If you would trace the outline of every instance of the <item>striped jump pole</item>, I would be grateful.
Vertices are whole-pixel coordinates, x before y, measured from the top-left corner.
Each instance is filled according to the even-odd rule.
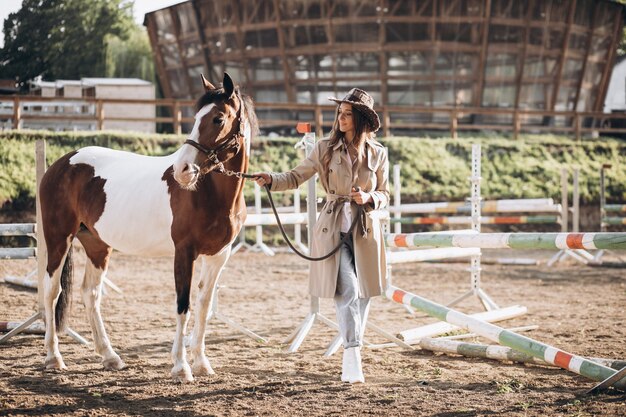
[[[557,204],[551,199],[517,199],[513,200],[489,200],[480,202],[481,211],[487,213],[526,212],[547,212],[560,213],[562,209],[561,205]],[[389,209],[394,213],[439,214],[467,214],[471,213],[471,204],[464,201],[462,202],[450,202],[418,203],[395,205]]]
[[[592,250],[599,249],[626,250],[626,232],[608,232],[606,233],[487,233],[465,234],[446,233],[434,234],[423,233],[403,234],[386,234],[386,242],[389,247],[401,247],[414,249],[422,247],[455,247],[459,248],[526,249],[583,249]]]
[[[480,224],[543,224],[560,223],[560,216],[555,216],[546,215],[544,216],[480,216]],[[472,218],[465,216],[451,216],[447,217],[406,217],[394,218],[390,220],[393,223],[426,225],[441,224],[471,224]]]
[[[615,370],[582,357],[564,351],[486,322],[471,317],[467,315],[421,297],[391,286],[386,289],[386,297],[401,304],[408,305],[438,319],[458,326],[495,342],[562,368],[596,381],[604,381],[616,374]],[[626,376],[613,384],[620,389],[626,388]]]
[[[622,212],[626,213],[626,204],[605,204],[604,208],[606,212]]]
[[[626,225],[626,217],[606,217],[602,218],[602,223],[606,225]]]

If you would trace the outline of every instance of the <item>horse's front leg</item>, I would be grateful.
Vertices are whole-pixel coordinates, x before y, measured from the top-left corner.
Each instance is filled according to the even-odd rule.
[[[219,277],[231,253],[231,245],[228,245],[219,253],[213,256],[203,256],[201,272],[199,283],[199,291],[196,303],[195,319],[190,346],[193,363],[192,369],[194,376],[215,374],[205,354],[205,337],[207,317],[212,305],[213,298]]]
[[[177,301],[177,323],[175,336],[172,349],[172,359],[174,365],[171,372],[173,378],[179,382],[192,382],[193,380],[191,369],[187,361],[184,340],[186,329],[190,314],[189,310],[190,302],[190,288],[192,277],[195,256],[191,248],[177,248],[175,252],[174,270]]]

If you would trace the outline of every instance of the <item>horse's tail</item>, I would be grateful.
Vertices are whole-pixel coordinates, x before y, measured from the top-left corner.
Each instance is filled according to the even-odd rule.
[[[57,331],[61,331],[65,330],[67,323],[67,319],[71,305],[71,293],[73,277],[73,264],[72,255],[73,251],[71,241],[70,243],[68,252],[63,266],[60,280],[61,290],[56,306],[55,313],[55,322]]]

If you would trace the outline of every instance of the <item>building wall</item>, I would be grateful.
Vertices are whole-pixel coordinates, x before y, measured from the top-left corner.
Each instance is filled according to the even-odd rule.
[[[126,130],[153,133],[157,130],[155,121],[109,121],[105,119],[118,117],[123,118],[130,116],[140,118],[156,118],[156,108],[154,104],[128,104],[108,103],[103,106],[105,116],[104,129],[109,130]],[[96,98],[101,98],[118,99],[122,98],[129,99],[146,99],[150,100],[155,99],[155,90],[153,85],[135,86],[96,85]]]

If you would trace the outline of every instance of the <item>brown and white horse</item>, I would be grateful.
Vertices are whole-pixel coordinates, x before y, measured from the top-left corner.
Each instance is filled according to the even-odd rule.
[[[58,331],[62,330],[71,287],[71,243],[77,237],[86,251],[87,262],[82,289],[82,295],[92,330],[96,352],[102,356],[105,369],[122,369],[125,365],[111,346],[104,327],[100,311],[101,285],[106,273],[112,248],[124,253],[146,256],[174,255],[174,271],[177,300],[177,328],[172,350],[172,376],[181,382],[193,381],[193,375],[212,375],[213,371],[204,351],[205,325],[215,285],[231,252],[231,246],[247,217],[243,195],[244,179],[239,175],[224,175],[247,172],[251,138],[257,129],[257,122],[251,100],[237,90],[228,74],[224,74],[223,88],[216,88],[202,76],[205,94],[198,100],[194,126],[189,139],[172,156],[152,157],[97,147],[86,147],[68,154],[56,161],[46,172],[39,189],[47,254],[47,264],[44,289],[46,330],[45,343],[47,354],[45,361],[46,368],[66,368],[58,348]],[[190,313],[190,290],[194,263],[199,257],[202,263],[194,326],[190,343],[192,366],[187,362],[184,338]]]

